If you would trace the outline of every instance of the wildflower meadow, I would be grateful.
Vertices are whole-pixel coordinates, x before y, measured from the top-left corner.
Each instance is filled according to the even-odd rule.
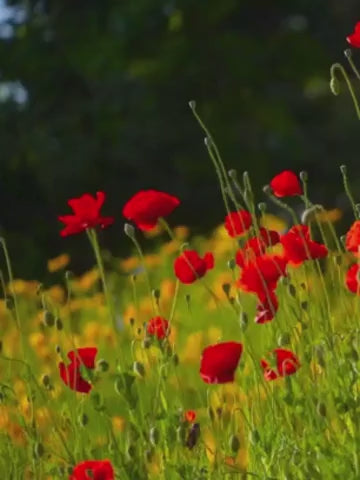
[[[150,189],[144,177],[144,188],[128,199],[121,212],[114,212],[103,190],[69,199],[58,218],[64,253],[48,261],[48,272],[55,280],[49,284],[21,279],[21,272],[13,272],[7,239],[1,238],[1,282],[3,297],[0,303],[1,333],[0,370],[0,478],[5,480],[50,479],[91,480],[179,480],[236,479],[289,480],[330,479],[347,480],[360,478],[360,300],[360,215],[359,194],[351,190],[351,174],[343,164],[339,169],[339,190],[342,183],[353,212],[353,222],[340,232],[337,223],[343,213],[312,202],[311,180],[305,171],[295,172],[289,168],[274,173],[262,191],[253,191],[251,164],[242,172],[227,168],[213,137],[202,120],[195,101],[189,101],[189,121],[197,121],[218,185],[218,198],[224,202],[224,220],[207,238],[194,236],[186,225],[173,225],[172,212],[183,207],[181,199],[172,194],[170,184],[162,191]],[[117,259],[101,248],[101,229],[111,229],[113,222],[122,222],[133,255]],[[93,251],[94,262],[83,276],[73,275],[67,246],[74,235],[82,237],[84,248]],[[339,62],[331,67],[330,89],[336,96],[346,86],[360,119],[355,90],[346,69]],[[360,48],[360,23],[356,24],[354,32],[346,38],[352,48]],[[355,80],[360,80],[350,49],[344,53]],[[198,215],[211,215],[211,204],[207,212],[199,211]]]

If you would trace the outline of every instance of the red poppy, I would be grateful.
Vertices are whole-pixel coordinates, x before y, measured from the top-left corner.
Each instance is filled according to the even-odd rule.
[[[359,273],[360,267],[358,263],[354,263],[356,264],[351,265],[349,269],[347,271],[345,281],[347,288],[352,292],[356,294],[360,295],[360,290]]]
[[[323,244],[318,243],[310,239],[309,227],[305,225],[295,225],[285,234],[281,236],[280,241],[284,249],[285,255],[289,262],[294,266],[302,264],[306,260],[321,258],[325,257],[328,253],[327,247]]]
[[[286,274],[286,268],[287,262],[286,258],[276,255],[265,254],[255,258],[254,260],[246,264],[241,272],[241,276],[237,283],[238,287],[245,291],[257,294],[260,300],[264,300],[271,291],[275,290],[278,281],[280,277]]]
[[[360,220],[356,220],[352,225],[348,231],[346,235],[345,245],[347,250],[356,254],[360,253],[359,251],[360,247]]]
[[[255,323],[261,324],[269,322],[273,319],[278,309],[278,299],[273,291],[269,291],[267,296],[257,305],[257,313],[255,319]]]
[[[204,382],[209,384],[218,383],[224,383],[233,382],[236,369],[242,353],[243,347],[241,343],[234,342],[230,341],[208,346],[203,350],[201,359],[200,374]]]
[[[193,423],[196,419],[196,412],[193,410],[187,410],[185,413],[185,420],[189,423]]]
[[[134,222],[140,230],[149,231],[155,227],[160,217],[166,217],[180,204],[180,200],[176,197],[160,191],[152,190],[145,190],[137,192],[125,205],[122,212],[125,218]]]
[[[228,233],[231,237],[235,237],[243,234],[249,229],[252,224],[252,216],[248,211],[244,210],[240,210],[236,212],[230,212],[225,218],[224,224],[226,229]]]
[[[104,228],[112,224],[114,221],[114,217],[102,217],[100,214],[100,210],[105,200],[105,193],[101,191],[96,193],[96,199],[89,194],[85,194],[78,198],[70,199],[67,203],[72,209],[74,213],[73,215],[68,215],[60,216],[57,218],[67,226],[59,233],[63,237],[82,232],[90,228],[94,228],[97,226]]]
[[[148,322],[147,327],[147,333],[150,335],[155,336],[160,340],[164,338],[168,335],[169,331],[169,322],[165,319],[159,316],[153,318]]]
[[[267,247],[275,245],[280,242],[280,237],[277,231],[268,230],[264,228],[260,228],[259,236],[253,237],[246,241],[243,248],[236,253],[235,261],[239,267],[243,268],[246,263],[253,261],[256,257],[261,255],[265,253]]]
[[[296,355],[292,352],[285,349],[280,348],[273,350],[275,357],[276,365],[276,369],[272,369],[270,365],[266,360],[262,359],[260,363],[264,371],[264,376],[266,380],[273,380],[277,378],[291,375],[295,373],[301,366],[299,360]]]
[[[80,463],[75,466],[69,480],[115,480],[115,476],[113,468],[111,462],[108,460],[88,460]]]
[[[347,42],[352,46],[356,48],[360,48],[360,22],[357,22],[355,26],[354,33],[346,37]]]
[[[176,276],[180,281],[185,284],[190,284],[194,282],[198,279],[204,276],[206,272],[214,267],[214,258],[211,252],[207,252],[202,259],[195,250],[184,250],[182,254],[178,257],[176,259],[174,263],[174,271]]]
[[[70,351],[67,355],[71,362],[67,366],[62,362],[59,363],[59,367],[60,375],[64,383],[71,389],[81,393],[89,393],[92,387],[92,385],[82,378],[80,368],[82,365],[88,369],[95,369],[95,357],[97,353],[97,347],[88,347],[86,348],[80,348],[75,351]]]
[[[303,191],[299,180],[296,174],[290,170],[286,170],[275,176],[271,181],[270,186],[274,195],[279,198],[289,196],[302,195]]]

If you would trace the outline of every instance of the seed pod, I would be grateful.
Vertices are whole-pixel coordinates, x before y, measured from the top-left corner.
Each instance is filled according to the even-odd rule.
[[[55,319],[53,315],[50,311],[46,310],[45,310],[43,314],[43,324],[48,327],[50,327],[54,326],[55,320]]]
[[[231,435],[229,441],[229,446],[232,451],[232,452],[237,453],[240,448],[240,442],[239,438],[235,435]]]
[[[144,377],[145,375],[145,370],[144,366],[141,362],[135,361],[133,364],[133,371],[140,377]]]
[[[149,437],[150,443],[154,446],[158,445],[160,438],[159,430],[155,427],[152,427],[149,432]]]

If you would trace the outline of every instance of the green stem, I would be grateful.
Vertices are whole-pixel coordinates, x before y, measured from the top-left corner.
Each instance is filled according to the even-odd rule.
[[[339,70],[345,80],[350,94],[355,108],[358,119],[360,120],[360,110],[358,102],[355,94],[350,80],[343,66],[339,63],[336,63],[332,65],[330,69],[330,73],[331,79],[335,78],[336,80],[336,71]]]
[[[341,173],[343,178],[343,183],[345,192],[351,204],[354,213],[355,219],[359,219],[359,215],[358,211],[356,207],[356,204],[354,199],[348,182],[347,171],[346,166],[342,165],[340,168]]]
[[[8,251],[5,239],[1,236],[0,241],[4,254],[9,280],[10,285],[9,288],[14,301],[15,315],[16,322],[19,330],[21,334],[21,325],[18,306],[17,297],[14,287],[14,280],[12,268]]]

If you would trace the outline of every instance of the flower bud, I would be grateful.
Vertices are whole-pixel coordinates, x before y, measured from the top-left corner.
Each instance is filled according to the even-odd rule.
[[[270,195],[272,193],[272,189],[271,189],[270,185],[265,185],[263,188],[263,192],[268,195]]]
[[[228,172],[228,176],[234,181],[238,180],[237,179],[237,171],[234,169],[230,169]]]
[[[143,339],[142,343],[142,347],[145,349],[151,348],[150,347],[152,343],[151,337],[147,336]]]
[[[319,402],[317,405],[316,410],[319,415],[323,417],[325,417],[327,412],[325,404],[323,402]]]
[[[38,458],[42,457],[45,451],[43,444],[39,442],[36,442],[34,446],[34,455],[37,459]]]
[[[88,416],[84,413],[78,416],[80,417],[78,419],[80,426],[84,427],[88,424],[89,420]]]
[[[205,137],[204,139],[204,143],[207,148],[211,148],[213,143],[211,137]]]
[[[135,237],[135,229],[131,224],[127,223],[125,223],[124,226],[124,231],[127,236],[132,239]]]
[[[179,364],[179,357],[175,352],[172,358],[174,366],[178,366]]]
[[[306,224],[313,220],[315,217],[316,213],[323,211],[324,209],[322,205],[316,204],[309,208],[304,210],[301,216],[301,223],[305,225]]]
[[[230,439],[229,440],[229,446],[233,453],[237,453],[240,448],[240,442],[239,438],[235,435],[231,435]]]
[[[352,53],[351,49],[345,49],[344,54],[345,56],[348,60],[352,58]]]
[[[340,166],[340,170],[342,174],[342,175],[346,175],[347,173],[347,166],[343,164],[343,165]]]
[[[278,337],[278,346],[280,347],[285,346],[290,344],[290,336],[288,332],[286,332],[282,334]]]
[[[305,171],[301,171],[299,174],[299,176],[302,182],[307,182],[308,178],[308,173]]]
[[[97,362],[96,367],[98,371],[105,372],[109,370],[109,365],[107,361],[103,359],[99,359]]]
[[[130,459],[133,459],[136,455],[136,449],[134,445],[130,444],[127,449],[127,454]]]
[[[160,290],[158,289],[153,289],[152,291],[152,295],[155,300],[158,301],[160,298]]]
[[[253,445],[257,444],[260,440],[260,436],[258,431],[259,430],[255,429],[250,432],[249,439],[250,443]]]
[[[177,439],[180,444],[184,445],[185,443],[186,438],[187,430],[184,424],[179,425],[176,430],[176,435]]]
[[[288,289],[290,295],[295,298],[296,296],[296,289],[294,285],[293,284],[289,284]]]
[[[56,353],[60,355],[61,353],[61,347],[58,345],[56,345],[55,349]]]
[[[195,100],[190,100],[189,103],[188,103],[191,110],[195,110],[196,108],[196,104]]]
[[[57,330],[61,331],[63,328],[63,324],[60,318],[57,317],[55,320],[55,325]]]
[[[229,297],[229,295],[231,287],[229,283],[226,283],[222,284],[222,289],[227,297]]]
[[[145,452],[145,458],[146,462],[151,463],[154,456],[154,451],[151,449],[147,449]]]
[[[54,325],[55,321],[55,319],[53,315],[50,311],[46,310],[45,310],[43,314],[43,321],[44,325],[48,327],[52,327]]]
[[[150,443],[154,446],[158,445],[160,438],[159,430],[155,427],[152,427],[149,432],[149,437]]]
[[[144,366],[141,362],[135,361],[133,364],[133,370],[135,374],[136,374],[140,377],[144,377],[145,375],[145,370]]]
[[[236,262],[235,259],[230,259],[227,263],[229,269],[234,270],[236,266]]]
[[[45,374],[42,378],[42,382],[45,387],[48,387],[50,384],[50,379],[49,375]]]
[[[14,300],[12,296],[8,295],[5,300],[5,305],[8,310],[13,310],[15,306]]]
[[[211,421],[214,421],[215,417],[212,407],[209,406],[207,410],[208,415]]]
[[[261,213],[265,213],[267,208],[267,204],[264,202],[259,202],[258,205],[258,209]]]

